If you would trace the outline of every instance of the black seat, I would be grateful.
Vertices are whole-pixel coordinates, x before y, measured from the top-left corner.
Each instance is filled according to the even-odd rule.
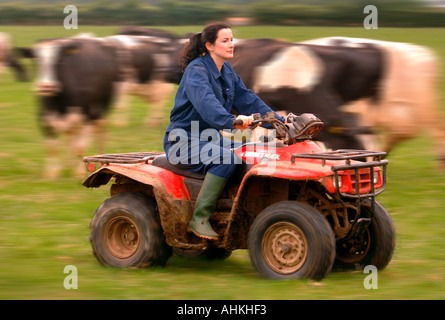
[[[204,180],[205,176],[205,175],[198,173],[193,172],[170,163],[166,157],[165,153],[164,155],[160,155],[155,157],[152,163],[152,165],[171,171],[179,175],[186,177],[194,178],[195,179]]]
[[[200,180],[204,180],[205,175],[198,173],[193,172],[170,163],[166,158],[165,154],[154,157],[152,165],[168,170],[182,176],[186,177]],[[230,180],[232,180],[232,183],[240,183],[242,180],[245,174],[249,171],[252,166],[251,164],[247,163],[243,160],[241,165],[238,166],[236,171]]]

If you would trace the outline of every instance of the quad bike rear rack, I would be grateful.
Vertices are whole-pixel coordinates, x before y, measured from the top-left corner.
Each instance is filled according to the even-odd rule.
[[[89,163],[97,162],[103,165],[112,163],[127,164],[148,163],[148,161],[153,160],[157,155],[165,154],[162,152],[135,152],[131,153],[127,153],[107,154],[99,155],[84,157],[83,160],[84,162]]]

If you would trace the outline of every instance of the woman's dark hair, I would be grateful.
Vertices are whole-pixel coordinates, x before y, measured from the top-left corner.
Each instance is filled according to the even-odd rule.
[[[183,67],[184,71],[189,63],[197,57],[202,55],[208,52],[205,45],[208,42],[214,44],[217,38],[219,30],[224,29],[232,29],[229,25],[222,22],[216,22],[209,24],[204,28],[202,32],[193,35],[189,38],[189,42],[182,51],[180,61]]]

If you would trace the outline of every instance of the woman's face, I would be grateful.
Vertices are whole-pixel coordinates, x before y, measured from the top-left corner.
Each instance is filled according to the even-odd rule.
[[[234,41],[233,37],[232,30],[228,28],[224,29],[218,31],[217,39],[216,39],[214,45],[209,42],[206,45],[207,49],[214,60],[225,61],[234,57]]]

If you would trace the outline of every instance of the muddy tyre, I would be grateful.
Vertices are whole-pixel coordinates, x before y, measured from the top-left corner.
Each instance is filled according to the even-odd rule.
[[[395,229],[391,217],[385,208],[377,201],[375,201],[375,210],[368,229],[364,231],[362,235],[348,241],[337,241],[337,254],[334,269],[339,271],[346,270],[361,270],[368,265],[374,265],[378,270],[382,270],[390,263],[395,247]],[[363,207],[366,216],[371,216],[371,207]]]
[[[267,278],[285,279],[290,278],[322,280],[331,270],[335,259],[335,240],[334,235],[328,222],[319,211],[307,204],[295,201],[283,201],[270,206],[263,210],[257,217],[249,230],[248,241],[249,254],[252,264],[259,274]]]
[[[155,203],[150,197],[140,193],[136,193],[124,192],[116,195],[108,199],[96,210],[95,215],[90,225],[91,229],[90,240],[93,249],[93,253],[101,264],[115,267],[128,268],[143,268],[153,266],[164,266],[169,257],[172,255],[172,248],[166,244]]]

